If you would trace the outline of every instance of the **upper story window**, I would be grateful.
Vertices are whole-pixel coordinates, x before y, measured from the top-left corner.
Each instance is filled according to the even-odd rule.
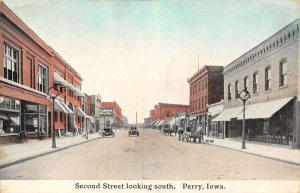
[[[195,85],[196,93],[197,95],[197,84]]]
[[[287,85],[287,62],[288,61],[284,60],[280,62],[279,69],[279,86],[281,87]]]
[[[267,67],[265,70],[265,89],[266,91],[271,89],[271,67]]]
[[[4,47],[4,78],[19,83],[20,80],[19,75],[20,77],[19,70],[20,66],[19,57],[19,51],[7,44],[5,44]]]
[[[208,87],[208,78],[206,76],[205,81],[205,89],[209,88]]]
[[[231,101],[232,97],[231,90],[231,84],[228,84],[227,88],[228,94],[227,93],[228,97],[228,101]]]
[[[239,93],[239,81],[237,81],[239,80],[235,81],[235,99],[238,99]]]
[[[202,91],[204,91],[204,79],[202,79]]]
[[[259,83],[258,78],[259,77],[257,72],[253,74],[253,94],[257,94],[258,92],[258,81]]]
[[[244,90],[247,90],[248,92],[248,81],[249,83],[247,75],[244,79]]]
[[[41,65],[39,65],[38,68],[38,90],[45,93],[48,92],[48,69],[45,67]]]

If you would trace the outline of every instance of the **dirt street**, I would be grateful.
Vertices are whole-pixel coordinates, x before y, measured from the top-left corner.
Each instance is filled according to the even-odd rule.
[[[204,180],[257,180],[300,180],[300,168],[296,166],[231,150],[221,148],[206,144],[197,144],[178,141],[177,137],[164,136],[159,131],[139,129],[141,133],[139,137],[128,137],[127,130],[121,130],[116,132],[115,138],[104,138],[35,159],[0,170],[0,175],[1,179],[34,179],[45,180],[49,179],[80,180],[104,180],[108,179],[115,180]]]

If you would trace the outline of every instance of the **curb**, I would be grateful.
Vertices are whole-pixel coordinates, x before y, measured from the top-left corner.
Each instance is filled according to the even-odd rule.
[[[57,152],[73,147],[86,143],[99,139],[103,138],[101,137],[97,137],[86,141],[78,142],[80,143],[75,143],[65,146],[66,147],[57,148],[53,150],[52,149],[46,152],[40,153],[26,157],[18,159],[11,161],[5,162],[7,163],[0,164],[0,169],[2,169],[13,165],[27,161],[33,159]]]
[[[276,158],[269,156],[259,154],[250,152],[248,152],[237,149],[229,147],[218,145],[210,143],[204,143],[206,144],[215,146],[221,148],[228,149],[244,153],[257,156],[260,157],[269,159],[282,162],[298,166],[300,166],[300,163],[295,162],[282,159],[278,158]]]

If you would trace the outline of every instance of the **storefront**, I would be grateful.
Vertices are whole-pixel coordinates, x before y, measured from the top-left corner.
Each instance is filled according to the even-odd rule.
[[[6,97],[0,96],[0,136],[19,135],[21,127],[20,123],[21,117],[21,107],[20,100],[18,100]]]
[[[38,138],[47,136],[48,122],[48,115],[47,106],[33,103],[25,101],[22,101],[8,97],[0,96],[0,136],[18,136],[22,133],[27,136],[38,137]]]
[[[33,103],[25,101],[21,101],[22,110],[21,117],[22,123],[21,121],[21,126],[24,130],[27,136],[28,135],[35,135],[38,137],[42,137],[46,136],[47,132],[48,125],[47,110],[47,106]]]
[[[293,133],[293,97],[287,98],[266,102],[246,105],[245,112],[245,132],[247,140],[278,144],[292,145]],[[226,137],[233,138],[242,136],[243,107],[236,107],[234,108],[226,109],[219,115],[212,120],[212,124],[216,126],[215,130],[221,129],[220,124],[224,127],[224,132]]]

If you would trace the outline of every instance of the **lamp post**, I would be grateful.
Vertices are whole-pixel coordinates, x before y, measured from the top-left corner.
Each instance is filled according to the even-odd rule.
[[[51,87],[50,89],[49,87],[48,93],[51,98],[53,102],[53,114],[52,112],[53,116],[53,120],[52,118],[53,124],[53,128],[51,133],[52,137],[52,148],[56,148],[57,147],[56,144],[55,133],[54,135],[55,127],[55,100],[59,94],[59,90],[55,87]]]
[[[176,121],[177,115],[176,114],[174,115],[175,121],[175,131],[177,126]]]
[[[242,138],[242,149],[246,149],[245,140],[245,105],[246,101],[250,98],[250,93],[245,89],[241,91],[238,96],[243,102],[243,121],[242,136],[243,140]]]

